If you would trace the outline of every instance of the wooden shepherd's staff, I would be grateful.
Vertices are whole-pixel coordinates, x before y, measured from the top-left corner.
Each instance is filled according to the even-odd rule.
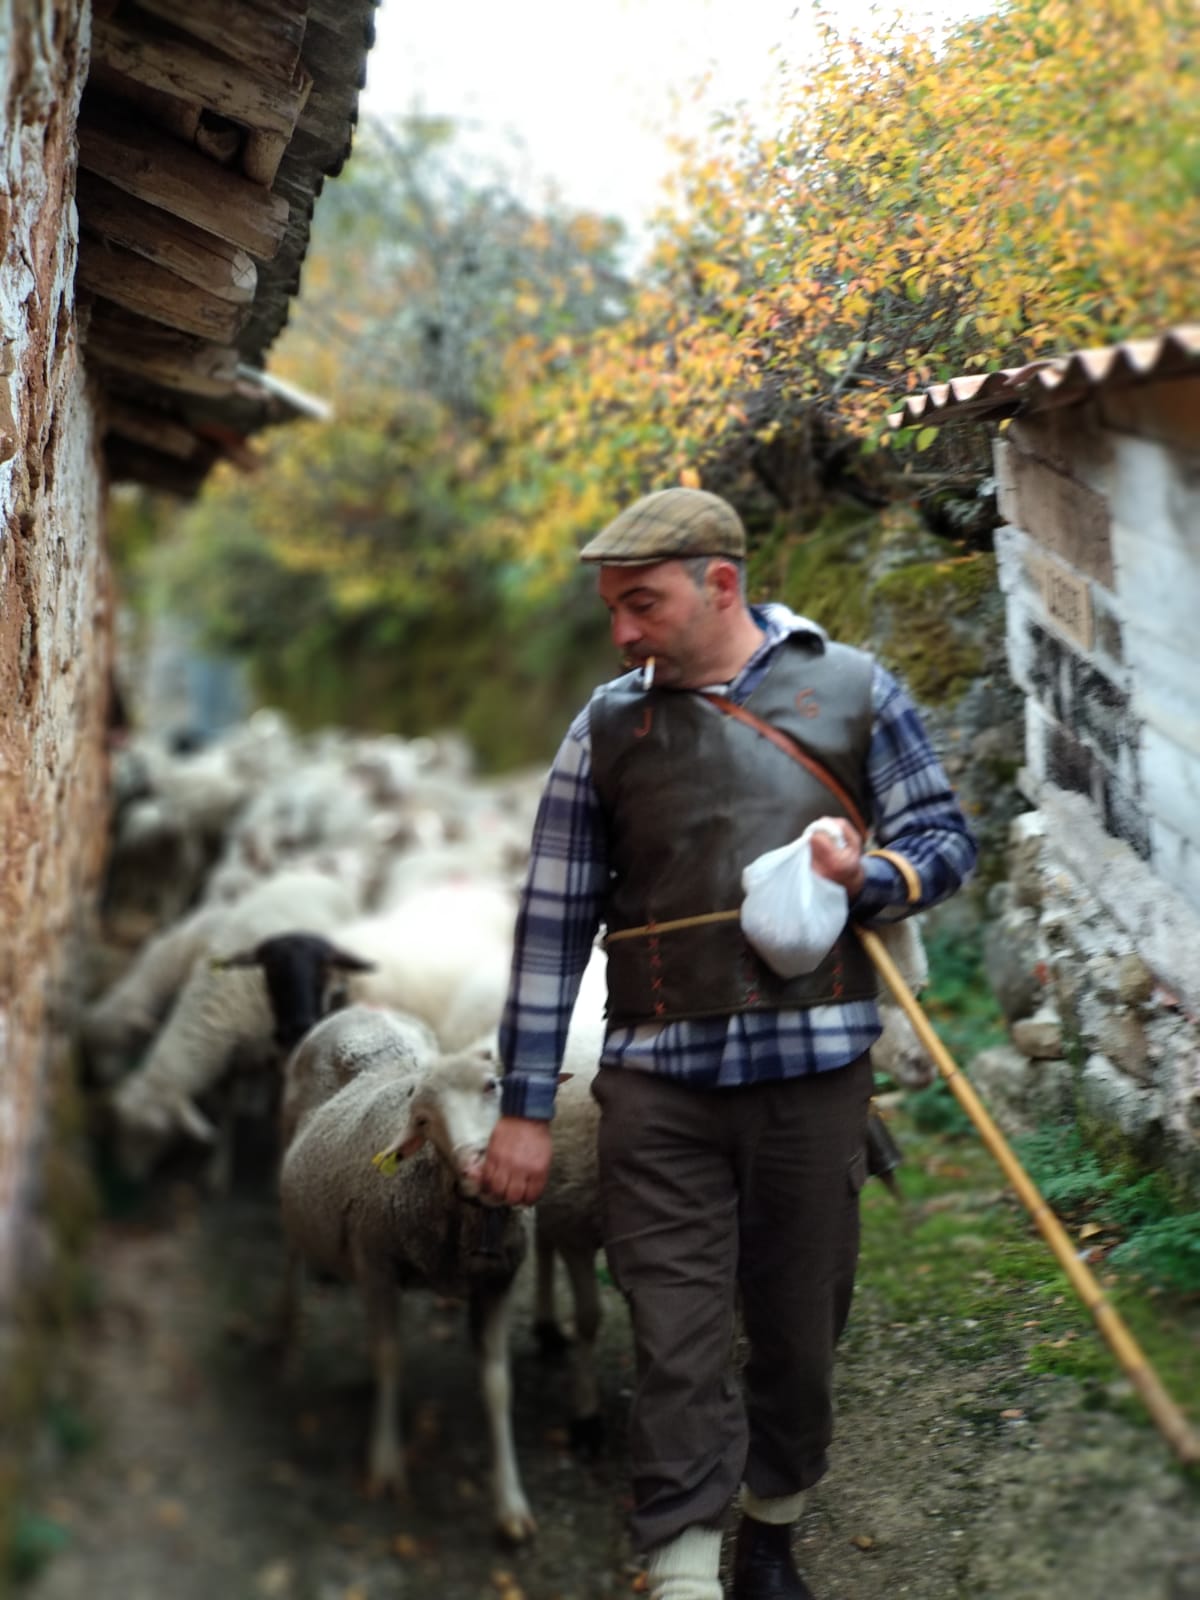
[[[1200,1464],[1200,1437],[1170,1396],[1123,1320],[1106,1298],[1094,1274],[1081,1259],[1061,1223],[1036,1188],[967,1079],[936,1034],[877,933],[861,928],[856,930],[870,958],[940,1072],[1049,1245],[1155,1422],[1184,1465]]]

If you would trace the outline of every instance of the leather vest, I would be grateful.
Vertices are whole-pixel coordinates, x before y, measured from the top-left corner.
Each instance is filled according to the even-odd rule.
[[[617,1025],[793,1008],[875,996],[875,971],[857,939],[847,931],[815,971],[792,980],[781,978],[755,954],[733,919],[659,933],[652,925],[741,906],[741,872],[752,859],[797,837],[818,816],[848,814],[834,794],[785,752],[690,691],[641,688],[640,670],[600,687],[590,705],[592,778],[607,823],[610,872],[606,909],[607,935],[635,928],[647,931],[608,943],[609,1023]],[[867,816],[865,768],[872,723],[871,658],[851,647],[824,643],[814,635],[794,635],[782,644],[745,707],[786,734],[830,770]]]

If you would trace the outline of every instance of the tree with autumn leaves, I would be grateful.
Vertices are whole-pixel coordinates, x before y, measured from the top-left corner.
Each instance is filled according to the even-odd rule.
[[[983,436],[888,431],[887,412],[913,387],[1152,330],[1195,314],[1194,252],[1200,226],[1200,20],[1192,0],[1015,0],[937,40],[896,26],[881,38],[853,39],[827,20],[816,60],[783,69],[770,134],[762,114],[721,117],[708,140],[685,148],[648,274],[624,322],[546,352],[542,381],[509,392],[507,468],[519,485],[511,536],[548,554],[562,551],[633,493],[675,481],[700,482],[788,513],[800,527],[818,516],[833,483],[886,499],[976,481],[988,470]]]
[[[826,22],[816,55],[780,68],[773,112],[718,114],[706,138],[682,147],[649,262],[631,285],[619,275],[616,231],[600,219],[519,205],[500,185],[455,179],[443,130],[368,140],[320,214],[294,328],[279,349],[286,374],[334,400],[335,421],[278,433],[256,478],[214,482],[193,519],[185,581],[237,639],[279,608],[252,603],[247,571],[276,576],[304,624],[259,652],[311,675],[320,659],[349,660],[358,642],[395,645],[412,673],[446,674],[446,658],[428,643],[452,613],[476,643],[450,693],[425,705],[430,716],[470,699],[532,635],[544,644],[525,664],[536,678],[552,645],[569,661],[578,594],[567,578],[578,542],[632,496],[676,482],[699,483],[734,497],[755,532],[806,536],[834,499],[974,508],[991,463],[983,429],[889,431],[888,412],[915,386],[1161,328],[1194,315],[1194,250],[1200,227],[1200,25],[1193,0],[1012,0],[938,38],[903,27],[859,39]]]

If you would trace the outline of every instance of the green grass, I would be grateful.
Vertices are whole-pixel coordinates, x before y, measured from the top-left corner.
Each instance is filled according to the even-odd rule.
[[[865,1191],[861,1289],[880,1318],[898,1327],[917,1326],[939,1360],[970,1363],[1001,1355],[1022,1362],[1031,1375],[1052,1374],[1084,1385],[1083,1404],[1116,1406],[1147,1421],[1139,1400],[1127,1393],[1119,1364],[1045,1242],[945,1083],[905,1097],[890,1123],[905,1155],[897,1177],[904,1203],[898,1208],[877,1183]],[[1012,1141],[1012,1148],[1174,1399],[1193,1420],[1200,1424],[1200,1218],[1162,1175],[1121,1165],[1089,1146],[1078,1128],[1068,1124]],[[1002,1017],[984,978],[980,942],[956,935],[929,941],[931,983],[921,1000],[940,1037],[960,1066],[1006,1037]]]
[[[877,1183],[865,1190],[860,1290],[878,1317],[890,1325],[917,1326],[939,1361],[974,1363],[1002,1354],[1023,1362],[1030,1374],[1056,1374],[1087,1386],[1086,1403],[1105,1403],[1145,1419],[1138,1400],[1104,1392],[1122,1376],[1119,1364],[1024,1208],[1007,1190],[1001,1171],[976,1137],[923,1133],[902,1110],[891,1119],[905,1156],[898,1175],[903,1204],[898,1207]],[[1200,1297],[1158,1287],[1144,1275],[1144,1261],[1107,1243],[1118,1236],[1100,1232],[1087,1238],[1097,1279],[1176,1402],[1200,1423]],[[1074,1243],[1087,1224],[1069,1216],[1062,1218]],[[1193,1218],[1176,1218],[1188,1242],[1194,1242]]]

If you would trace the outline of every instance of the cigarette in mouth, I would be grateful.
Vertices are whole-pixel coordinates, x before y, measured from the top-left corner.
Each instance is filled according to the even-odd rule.
[[[654,678],[655,666],[655,657],[652,655],[646,658],[643,668],[642,683],[643,690],[649,690],[652,686]]]

